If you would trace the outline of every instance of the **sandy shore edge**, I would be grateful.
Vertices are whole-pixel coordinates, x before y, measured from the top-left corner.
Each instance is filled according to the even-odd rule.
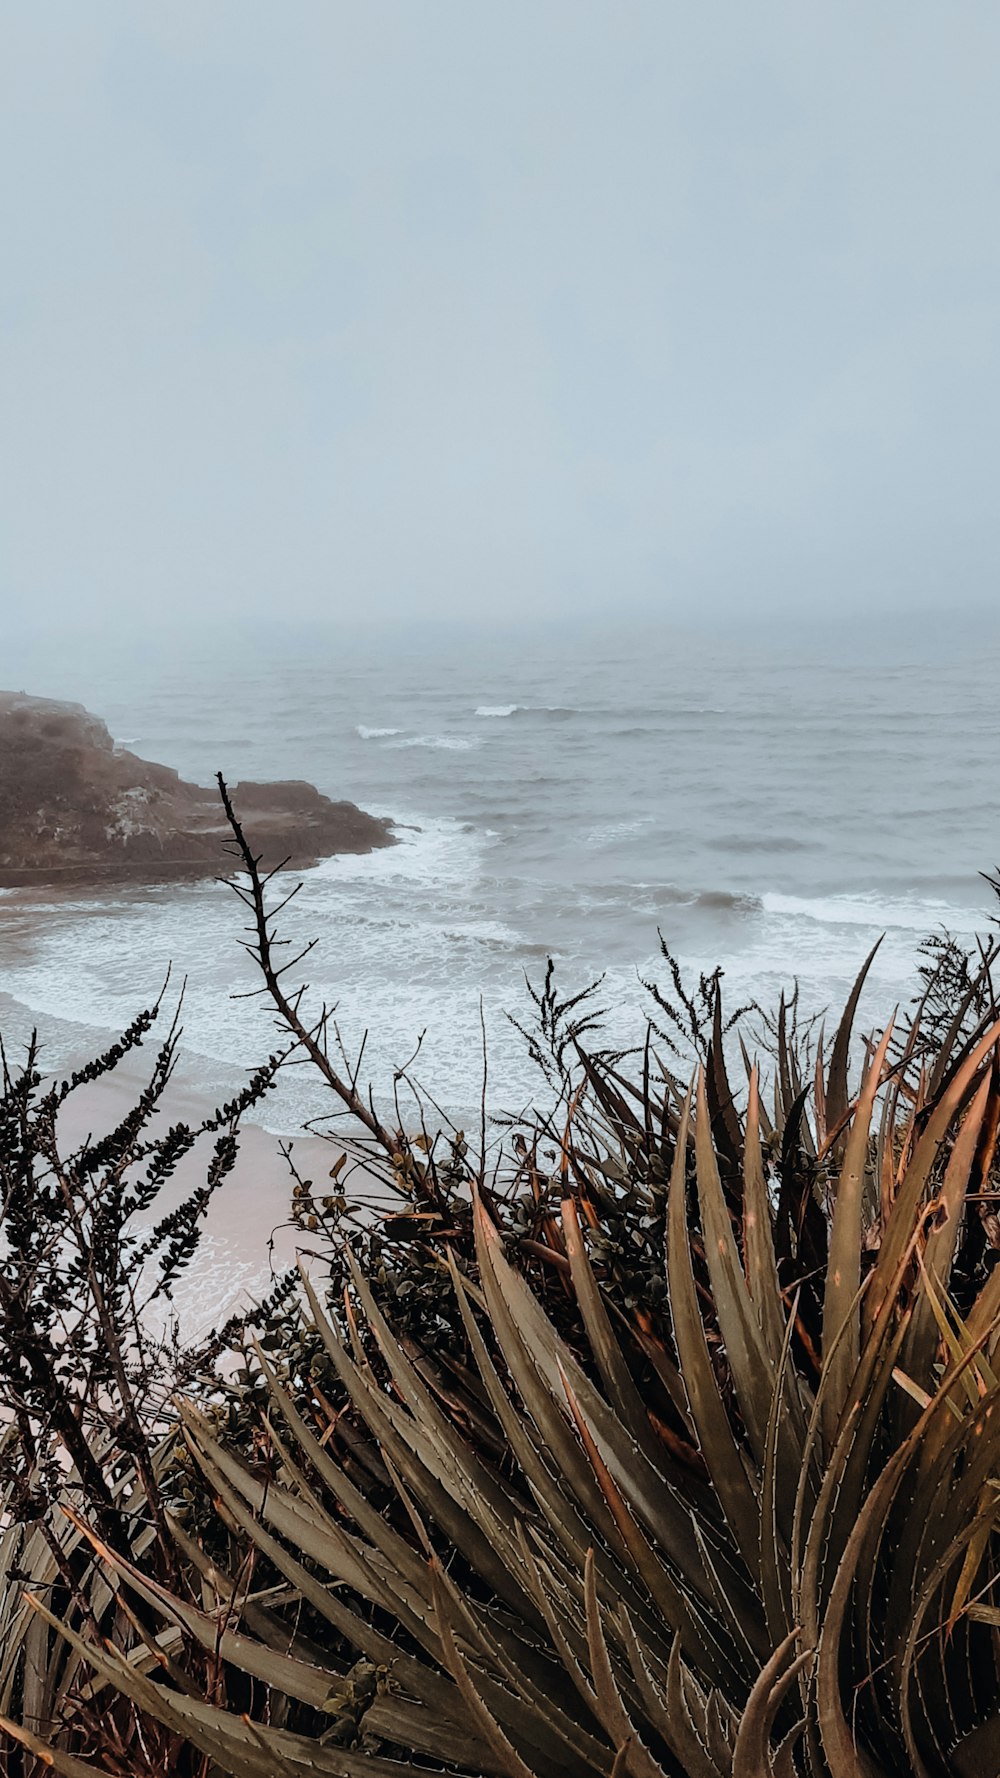
[[[198,1251],[175,1290],[172,1304],[185,1338],[203,1338],[235,1312],[267,1292],[275,1275],[293,1265],[307,1239],[299,1229],[287,1226],[293,1181],[280,1146],[291,1144],[295,1169],[321,1193],[331,1168],[343,1152],[343,1144],[313,1134],[281,1138],[250,1118],[240,1125],[238,1157],[234,1169],[215,1194],[209,1206]],[[61,1151],[66,1156],[86,1141],[109,1133],[132,1108],[149,1075],[137,1059],[127,1058],[109,1075],[74,1089],[59,1112],[57,1131]],[[156,1201],[149,1222],[157,1222],[204,1180],[216,1137],[209,1132],[200,1136]],[[185,1085],[170,1082],[150,1123],[149,1136],[162,1135],[176,1121],[196,1126],[214,1114],[216,1102]],[[350,1157],[337,1182],[326,1189],[371,1194],[376,1185],[358,1161]],[[65,1069],[54,1078],[67,1078]]]

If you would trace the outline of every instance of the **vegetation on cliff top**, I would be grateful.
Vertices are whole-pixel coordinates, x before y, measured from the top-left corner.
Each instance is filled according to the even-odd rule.
[[[378,1778],[408,1771],[623,1778],[842,1778],[999,1772],[1000,1228],[997,1221],[1000,1021],[988,948],[972,960],[944,942],[925,952],[917,1002],[882,1033],[851,1043],[863,971],[831,1041],[790,1002],[727,1022],[717,975],[689,989],[672,965],[639,1054],[607,1051],[593,994],[561,1000],[550,970],[525,1033],[540,1068],[539,1110],[468,1133],[451,1129],[404,1070],[380,1106],[341,1054],[329,1009],[314,1012],[283,955],[257,859],[228,803],[252,950],[281,1031],[280,1046],[241,1098],[210,1122],[215,1150],[203,1190],[157,1223],[154,1204],[193,1131],[149,1135],[177,1042],[170,1032],[135,1111],[105,1141],[59,1153],[57,1107],[78,1081],[43,1091],[35,1056],[5,1068],[0,1151],[6,1245],[0,1261],[0,1387],[9,1419],[3,1456],[6,1513],[0,1548],[0,1695],[11,1772],[253,1775],[311,1773]],[[311,1059],[355,1132],[323,1182],[294,1177],[292,1207],[310,1264],[198,1353],[153,1340],[142,1292],[166,1292],[193,1251],[206,1195],[223,1187],[240,1121],[290,1053]],[[146,1013],[90,1072],[105,1073],[153,1027]]]

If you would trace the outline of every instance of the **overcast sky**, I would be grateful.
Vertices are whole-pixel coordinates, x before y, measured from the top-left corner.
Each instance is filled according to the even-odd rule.
[[[98,0],[0,3],[0,351],[0,600],[5,615],[267,612],[373,617],[557,617],[623,606],[659,613],[897,608],[951,599],[987,606],[998,599],[998,258],[1000,11],[995,1],[627,0],[167,0],[162,6]]]

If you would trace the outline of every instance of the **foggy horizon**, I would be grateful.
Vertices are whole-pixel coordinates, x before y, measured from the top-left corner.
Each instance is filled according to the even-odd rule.
[[[654,5],[301,5],[279,18],[268,6],[176,3],[160,14],[62,1],[39,11],[4,7],[3,466],[7,503],[0,604],[7,629],[286,619],[365,626],[600,621],[616,611],[642,622],[832,622],[961,609],[974,624],[995,605],[998,553],[991,473],[997,430],[997,131],[992,120],[1000,16],[984,6],[846,5],[820,18],[786,2],[741,10]]]

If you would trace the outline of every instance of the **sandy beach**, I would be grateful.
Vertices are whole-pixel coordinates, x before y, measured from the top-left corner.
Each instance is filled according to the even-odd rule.
[[[235,1168],[211,1200],[199,1249],[173,1296],[172,1308],[186,1337],[196,1338],[211,1331],[240,1307],[269,1289],[273,1275],[293,1264],[304,1241],[301,1231],[287,1224],[293,1182],[282,1149],[291,1140],[295,1167],[304,1178],[315,1180],[318,1191],[343,1150],[341,1145],[318,1136],[283,1138],[248,1120],[240,1128],[238,1157]],[[141,1064],[127,1057],[109,1077],[80,1087],[70,1095],[59,1116],[58,1131],[62,1152],[67,1154],[90,1138],[106,1134],[129,1112],[147,1077]],[[203,1180],[216,1137],[208,1132],[198,1139],[155,1204],[150,1221],[157,1221]],[[197,1125],[213,1113],[214,1101],[172,1081],[150,1123],[150,1135],[162,1134],[176,1121]],[[350,1193],[352,1180],[370,1194],[373,1182],[358,1163],[349,1159],[334,1189]]]

